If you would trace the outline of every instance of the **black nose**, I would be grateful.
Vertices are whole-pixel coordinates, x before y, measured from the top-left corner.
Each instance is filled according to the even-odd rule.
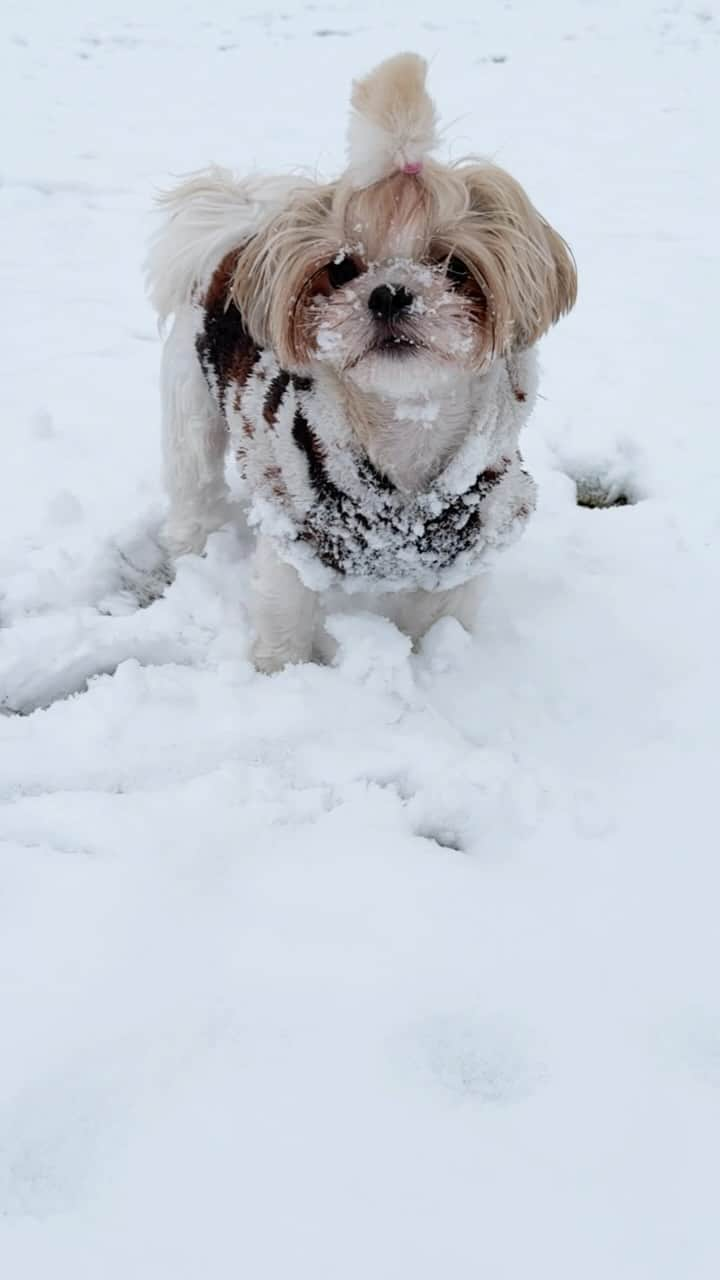
[[[371,293],[368,300],[369,309],[377,318],[388,321],[410,306],[413,300],[413,295],[402,286],[397,286],[390,284],[384,284],[376,287]]]

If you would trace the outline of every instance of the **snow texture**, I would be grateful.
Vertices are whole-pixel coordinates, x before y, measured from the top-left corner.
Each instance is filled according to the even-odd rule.
[[[715,154],[720,20],[715,3],[452,0],[317,0],[313,5],[171,4],[169,0],[6,0],[2,21],[3,500],[0,509],[0,1027],[0,1274],[13,1280],[382,1279],[486,1276],[499,1280],[715,1280],[719,1273],[720,1015],[717,828],[719,463],[716,384],[718,175]],[[488,574],[477,636],[445,619],[416,652],[389,621],[344,611],[329,622],[339,648],[336,664],[254,674],[245,604],[250,540],[241,516],[170,574],[156,542],[162,511],[158,419],[159,342],[141,276],[153,191],[213,160],[242,171],[341,168],[350,81],[401,48],[427,56],[447,154],[483,151],[519,177],[540,209],[570,240],[579,262],[580,304],[542,345],[542,395],[522,444],[540,499],[525,535]]]

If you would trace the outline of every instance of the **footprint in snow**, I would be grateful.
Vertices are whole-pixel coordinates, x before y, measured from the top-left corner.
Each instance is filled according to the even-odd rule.
[[[532,1096],[542,1084],[544,1069],[531,1052],[526,1035],[512,1021],[499,1016],[443,1015],[431,1018],[417,1026],[412,1035],[420,1073],[434,1086],[461,1101],[484,1105],[501,1106],[518,1103]]]

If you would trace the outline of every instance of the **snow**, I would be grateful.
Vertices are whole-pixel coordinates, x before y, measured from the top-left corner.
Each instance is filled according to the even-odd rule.
[[[491,1276],[496,1280],[715,1280],[720,1264],[716,1219],[720,1129],[720,1024],[717,833],[719,460],[715,379],[718,175],[713,164],[720,18],[714,3],[494,3],[356,0],[268,9],[234,3],[8,0],[3,11],[3,292],[3,499],[0,511],[0,1020],[0,1267],[11,1280],[154,1280]],[[404,47],[426,54],[451,154],[481,149],[517,175],[577,252],[581,292],[577,310],[544,342],[542,396],[525,437],[525,455],[540,484],[540,506],[523,539],[497,562],[473,640],[450,620],[436,626],[417,655],[388,621],[360,615],[330,621],[341,652],[334,668],[296,667],[269,679],[252,672],[245,606],[249,537],[241,522],[213,536],[206,558],[185,557],[168,586],[159,553],[158,340],[140,277],[152,192],[213,159],[240,169],[340,166],[350,78]],[[608,511],[577,507],[575,481],[633,499]]]

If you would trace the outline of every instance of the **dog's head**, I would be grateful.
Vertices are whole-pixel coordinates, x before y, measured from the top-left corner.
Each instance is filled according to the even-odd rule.
[[[240,253],[231,291],[255,340],[273,348],[284,367],[306,371],[321,362],[362,386],[392,391],[444,381],[453,368],[482,373],[496,357],[531,345],[575,302],[576,271],[568,246],[535,209],[519,184],[499,167],[480,163],[440,164],[427,155],[435,144],[436,110],[425,89],[426,63],[416,55],[404,54],[388,60],[353,88],[348,167],[340,181],[326,186],[307,184],[290,191],[281,210],[275,210]]]

